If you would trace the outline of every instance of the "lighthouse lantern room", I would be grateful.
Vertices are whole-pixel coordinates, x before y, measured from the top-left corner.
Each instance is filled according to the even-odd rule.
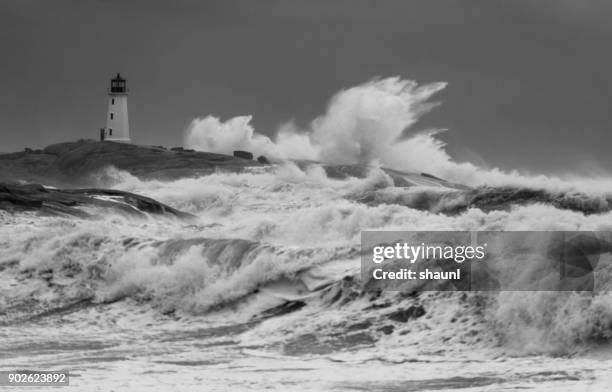
[[[108,91],[109,100],[108,103],[108,110],[106,124],[106,128],[101,129],[100,139],[110,141],[130,143],[131,142],[129,130],[128,112],[127,99],[128,91],[126,87],[126,80],[118,74],[111,81],[111,85]]]

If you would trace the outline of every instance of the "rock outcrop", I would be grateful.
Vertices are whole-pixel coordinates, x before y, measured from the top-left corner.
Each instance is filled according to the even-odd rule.
[[[67,216],[85,218],[92,218],[110,211],[130,216],[143,217],[149,214],[185,219],[194,218],[191,214],[182,212],[150,198],[124,191],[101,189],[67,189],[63,190],[45,187],[39,184],[28,184],[0,183],[0,210],[5,210],[12,213],[30,211],[44,215]]]
[[[235,150],[233,156],[192,150],[181,147],[166,148],[162,146],[146,146],[108,141],[79,140],[81,141],[54,144],[41,150],[28,149],[24,151],[0,155],[0,181],[23,181],[55,186],[65,188],[99,186],[96,176],[103,168],[112,166],[143,179],[169,180],[187,177],[195,177],[212,173],[218,170],[237,172],[256,166],[269,165],[273,163],[266,156],[260,156],[254,161],[252,152]],[[440,187],[465,190],[470,188],[448,182],[427,174],[409,173],[383,168],[386,174],[391,177],[395,186],[406,187],[418,185],[432,187]],[[331,165],[314,161],[294,160],[301,169],[313,164],[321,165],[329,177],[339,179],[350,177],[364,178],[372,168],[365,165]]]
[[[259,163],[267,165],[271,163],[268,158],[262,155],[258,157],[257,160]]]
[[[90,186],[95,183],[91,177],[105,167],[112,166],[130,173],[141,178],[170,179],[194,176],[211,173],[219,169],[225,169],[229,171],[240,171],[247,167],[260,165],[260,163],[237,158],[227,155],[182,149],[169,150],[158,146],[145,146],[107,141],[102,142],[87,140],[55,144],[40,150],[32,150],[0,155],[0,181],[21,180],[58,186]]]
[[[253,160],[253,155],[251,152],[239,150],[233,151],[233,157],[249,160]]]

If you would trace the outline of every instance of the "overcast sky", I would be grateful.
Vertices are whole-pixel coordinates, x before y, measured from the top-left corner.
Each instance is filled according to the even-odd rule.
[[[194,117],[212,114],[224,118],[251,113],[256,131],[272,135],[279,124],[294,117],[302,126],[324,111],[329,97],[339,89],[357,85],[376,76],[400,76],[421,82],[446,81],[450,84],[437,98],[444,103],[424,119],[419,126],[450,128],[443,136],[455,158],[493,166],[551,172],[579,171],[595,167],[607,171],[612,165],[612,85],[610,75],[612,71],[612,0],[520,0],[506,1],[484,0],[371,0],[143,1],[121,0],[0,0],[0,119],[1,151],[10,151],[81,138],[97,138],[107,113],[106,90],[109,80],[117,71],[126,77],[131,91],[129,106],[132,139],[141,144],[181,145],[183,130]]]

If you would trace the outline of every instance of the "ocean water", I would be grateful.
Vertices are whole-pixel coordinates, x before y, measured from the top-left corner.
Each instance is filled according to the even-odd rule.
[[[409,201],[439,195],[452,194],[452,190],[426,183],[397,188],[391,178],[375,166],[365,178],[331,179],[318,164],[304,168],[288,163],[239,173],[218,172],[207,176],[170,181],[144,180],[111,168],[99,180],[106,186],[141,194],[195,215],[194,221],[184,221],[156,216],[139,219],[101,211],[97,219],[81,219],[0,212],[0,370],[41,369],[69,370],[71,376],[68,390],[91,391],[179,390],[184,391],[525,391],[607,391],[612,387],[612,294],[605,290],[596,293],[514,292],[491,293],[427,292],[413,294],[396,292],[368,293],[360,288],[360,230],[612,230],[612,212],[586,214],[541,203],[492,210],[472,208],[456,214],[442,214],[436,206],[417,210]],[[392,317],[411,308],[410,317]]]

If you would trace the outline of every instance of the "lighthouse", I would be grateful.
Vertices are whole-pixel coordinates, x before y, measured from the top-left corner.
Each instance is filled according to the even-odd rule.
[[[130,143],[131,142],[129,130],[128,111],[127,99],[128,91],[126,87],[126,80],[118,74],[111,81],[111,85],[108,91],[108,110],[106,124],[106,128],[101,129],[100,139],[110,141]]]

